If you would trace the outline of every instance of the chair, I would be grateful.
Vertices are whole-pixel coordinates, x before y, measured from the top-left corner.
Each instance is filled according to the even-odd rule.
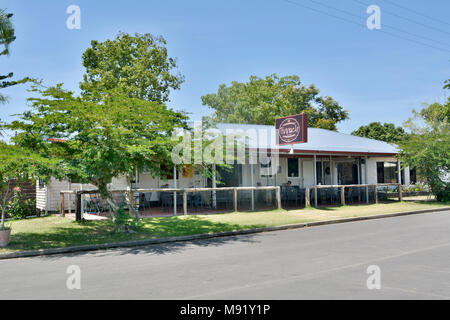
[[[225,209],[231,208],[233,205],[233,195],[231,194],[232,190],[226,190],[222,191],[216,191],[216,206],[219,207],[223,204],[225,205]]]
[[[150,215],[152,214],[151,209],[150,201],[148,200],[147,199],[147,194],[145,193],[140,193],[139,196],[139,210],[146,211],[144,210],[149,209]]]
[[[242,192],[238,192],[238,206],[247,205],[250,207],[251,205],[251,191],[240,191]]]
[[[173,205],[173,195],[169,192],[160,192],[161,206],[162,204],[163,209],[166,208],[167,208],[167,212],[169,213],[170,209]]]
[[[203,210],[203,203],[201,195],[199,192],[195,192],[193,193],[188,193],[188,200],[190,204],[191,210],[196,209],[200,209],[200,212],[204,211]]]
[[[295,205],[297,208],[298,204],[298,195],[297,188],[293,187],[286,187],[286,195],[287,203],[289,203],[289,201],[295,201]]]
[[[329,194],[327,189],[318,188],[317,191],[318,200],[318,204],[322,205],[327,204],[327,199]]]
[[[298,192],[298,199],[300,203],[300,207],[301,206],[305,204],[305,199],[306,189],[304,188],[299,188],[297,192]]]
[[[355,198],[358,198],[358,192],[357,190],[356,192],[354,187],[349,187],[351,188],[347,188],[348,192],[346,194],[346,203],[353,203],[355,202]]]

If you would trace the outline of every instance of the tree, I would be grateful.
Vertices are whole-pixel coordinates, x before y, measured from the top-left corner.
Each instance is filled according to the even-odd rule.
[[[85,183],[91,183],[97,187],[102,198],[108,202],[112,218],[115,222],[118,209],[114,203],[108,186],[113,178],[125,175],[129,177],[137,170],[149,170],[155,175],[164,175],[159,165],[171,161],[170,153],[176,141],[170,137],[176,127],[186,127],[186,116],[182,113],[173,111],[161,103],[135,98],[129,98],[127,94],[118,89],[110,90],[96,102],[81,96],[76,96],[71,92],[63,89],[61,84],[51,88],[34,87],[39,97],[30,98],[31,110],[24,112],[17,121],[4,125],[5,128],[19,132],[12,140],[21,147],[49,158],[60,159],[59,170],[60,176]]]
[[[209,94],[202,96],[202,103],[215,110],[213,114],[208,120],[215,122],[224,122],[257,124],[274,125],[275,118],[305,112],[308,116],[308,126],[333,130],[337,130],[337,123],[348,118],[348,111],[344,110],[335,100],[327,96],[319,96],[320,91],[313,85],[306,87],[302,84],[299,77],[295,75],[282,77],[273,74],[262,79],[256,76],[251,76],[248,82],[244,83],[233,81],[230,86],[220,85],[217,93]]]
[[[10,44],[16,39],[15,32],[11,19],[13,15],[12,13],[6,13],[6,11],[0,9],[0,47],[4,48],[0,52],[0,56],[10,54]],[[9,72],[8,74],[4,75],[0,75],[0,89],[12,86],[21,83],[26,82],[32,79],[26,78],[21,80],[13,81],[7,81],[5,80],[13,77],[13,72]],[[1,94],[0,95],[0,103],[7,103],[7,97]]]
[[[56,168],[58,168],[59,164],[58,160],[53,158],[45,158],[36,153],[31,152],[28,150],[15,145],[8,144],[4,141],[0,141],[0,198],[1,220],[1,225],[0,230],[5,230],[4,224],[7,205],[12,198],[14,193],[10,183],[13,179],[18,182],[27,180],[31,178],[39,177],[46,181],[53,175],[57,174]]]
[[[133,36],[126,33],[121,33],[113,40],[107,40],[103,42],[91,41],[91,47],[84,52],[82,58],[86,72],[80,85],[83,97],[87,99],[102,100],[101,96],[112,89],[120,88],[127,97],[159,102],[167,102],[170,89],[179,89],[184,79],[182,75],[170,73],[176,66],[176,60],[168,56],[165,39],[161,37],[155,37],[149,34],[137,34]]]
[[[391,123],[386,123],[382,124],[379,122],[373,122],[365,126],[362,126],[350,134],[357,136],[383,141],[390,143],[397,144],[404,139],[408,135],[402,127],[397,127]]]
[[[406,139],[400,143],[400,156],[405,166],[415,167],[422,178],[427,182],[438,201],[450,201],[450,125],[449,121],[450,117],[450,98],[443,104],[437,102],[429,105],[418,111],[413,111],[414,115],[404,125],[411,130],[411,135]]]

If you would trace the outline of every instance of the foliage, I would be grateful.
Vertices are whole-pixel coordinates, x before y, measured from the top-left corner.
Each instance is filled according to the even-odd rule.
[[[70,91],[64,89],[62,84],[50,87],[45,87],[35,81],[32,91],[37,95],[29,100],[31,109],[21,114],[19,120],[4,124],[0,128],[16,131],[16,136],[12,139],[18,146],[49,159],[57,159],[59,168],[54,174],[57,179],[65,178],[82,183],[91,183],[97,187],[103,199],[107,201],[115,222],[114,214],[118,209],[112,200],[108,187],[113,178],[125,175],[129,180],[136,170],[149,170],[155,175],[168,174],[160,167],[160,163],[170,163],[170,153],[176,142],[171,136],[175,128],[187,128],[186,117],[183,113],[174,111],[162,103],[168,100],[169,89],[178,89],[183,80],[182,76],[170,73],[176,66],[175,59],[168,58],[165,39],[153,37],[149,34],[131,36],[121,32],[114,40],[108,40],[104,42],[92,41],[91,46],[83,53],[83,64],[87,69],[80,87],[82,91],[78,97]]]
[[[4,229],[4,221],[8,204],[14,195],[14,193],[10,185],[10,180],[15,180],[16,182],[25,181],[34,177],[40,177],[44,180],[48,180],[50,176],[56,174],[60,163],[55,159],[42,157],[38,154],[26,149],[0,141],[0,204],[2,215],[1,224],[1,228]]]
[[[416,167],[419,176],[423,178],[430,187],[433,194],[435,194],[438,201],[450,201],[450,129],[449,121],[450,109],[450,98],[448,98],[445,104],[437,103],[438,102],[429,105],[418,111],[414,111],[414,117],[409,119],[405,124],[405,127],[409,128],[412,133],[405,141],[400,144],[401,151],[400,156],[405,166]],[[420,120],[419,124],[416,120]]]
[[[8,13],[4,10],[0,9],[0,47],[3,47],[0,52],[0,56],[10,54],[10,44],[16,39],[15,32],[11,19],[13,15],[12,13]],[[7,81],[4,79],[13,78],[13,72],[9,72],[5,75],[0,75],[0,89],[8,87],[33,80],[29,78],[25,78],[21,80],[13,81]],[[0,103],[7,103],[7,97],[1,94],[0,95]]]
[[[172,69],[176,68],[176,60],[168,56],[165,39],[161,37],[155,37],[149,34],[137,34],[133,36],[126,33],[121,33],[113,40],[108,40],[101,42],[95,40],[91,41],[91,46],[82,54],[83,65],[86,69],[83,81],[80,85],[84,99],[101,99],[101,95],[112,89],[120,88],[124,95],[131,98],[137,98],[151,101],[164,102],[168,101],[169,89],[179,89],[184,79],[180,74],[171,74]]]
[[[35,92],[39,93],[40,97],[30,98],[31,110],[24,112],[17,121],[3,126],[18,133],[12,140],[19,145],[51,159],[60,159],[58,174],[59,178],[66,178],[84,183],[90,183],[97,186],[102,197],[107,200],[111,200],[108,187],[113,178],[123,175],[132,176],[136,169],[141,171],[145,168],[157,176],[162,174],[159,164],[170,162],[170,153],[175,143],[171,136],[175,128],[185,126],[186,115],[176,112],[162,104],[135,98],[129,98],[118,90],[111,90],[98,101],[92,101],[79,97],[57,85],[56,87],[44,88],[35,86]],[[113,209],[112,201],[107,201]]]
[[[302,84],[299,77],[295,75],[282,77],[273,74],[262,79],[256,76],[251,76],[248,82],[244,83],[233,81],[230,86],[220,85],[217,93],[209,94],[202,96],[202,103],[214,109],[214,113],[209,120],[213,122],[224,122],[257,124],[274,125],[275,118],[305,112],[308,116],[308,126],[333,130],[337,130],[337,123],[348,118],[348,111],[344,110],[335,100],[327,96],[319,96],[320,90],[313,85],[307,87]]]
[[[134,231],[139,228],[140,223],[138,220],[134,219],[128,214],[125,211],[125,210],[124,206],[120,206],[118,210],[116,212],[116,218],[115,225],[117,229],[126,232]]]
[[[7,205],[6,211],[10,218],[14,220],[24,219],[26,217],[35,215],[36,211],[36,203],[34,199],[27,199],[25,195],[21,191],[16,189],[13,196],[11,200]]]
[[[422,183],[415,183],[417,184],[412,184],[408,186],[404,187],[403,186],[403,191],[406,192],[429,192],[429,188],[426,184]]]
[[[383,141],[390,143],[397,144],[404,139],[408,135],[402,127],[397,127],[391,123],[386,123],[382,124],[379,122],[373,122],[365,126],[362,126],[350,134],[357,136]]]

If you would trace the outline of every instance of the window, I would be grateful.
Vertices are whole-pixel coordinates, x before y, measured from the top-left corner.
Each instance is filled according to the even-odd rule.
[[[410,170],[410,182],[411,184],[415,184],[417,183],[417,179],[416,170],[415,168],[411,169]]]
[[[341,162],[343,163],[338,163],[337,172],[338,170],[338,184],[343,185],[354,184],[358,184],[358,167],[356,163],[350,162]]]
[[[377,162],[377,183],[398,183],[398,173],[397,162],[389,161],[385,161],[387,162]]]
[[[378,162],[376,163],[377,167],[377,183],[384,183],[384,162]]]
[[[260,158],[260,176],[263,177],[271,177],[272,175],[272,161],[270,157],[266,157],[264,158]]]
[[[299,167],[298,158],[288,158],[287,161],[288,168],[287,173],[288,173],[288,177],[298,177],[299,175]]]
[[[243,184],[242,183],[243,176],[242,171],[242,165],[240,164],[234,164],[232,168],[224,167],[220,167],[222,166],[217,167],[217,174],[216,179],[218,180],[217,182],[217,186],[224,187],[238,187]]]
[[[317,183],[318,185],[322,185],[323,184],[322,177],[322,162],[320,161],[316,161],[316,173]]]

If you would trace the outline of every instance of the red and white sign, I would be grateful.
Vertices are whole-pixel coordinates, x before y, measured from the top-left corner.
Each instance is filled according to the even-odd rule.
[[[285,117],[275,119],[276,132],[277,136],[277,145],[284,145],[302,143],[307,143],[307,115],[303,113],[301,114],[293,115]]]

